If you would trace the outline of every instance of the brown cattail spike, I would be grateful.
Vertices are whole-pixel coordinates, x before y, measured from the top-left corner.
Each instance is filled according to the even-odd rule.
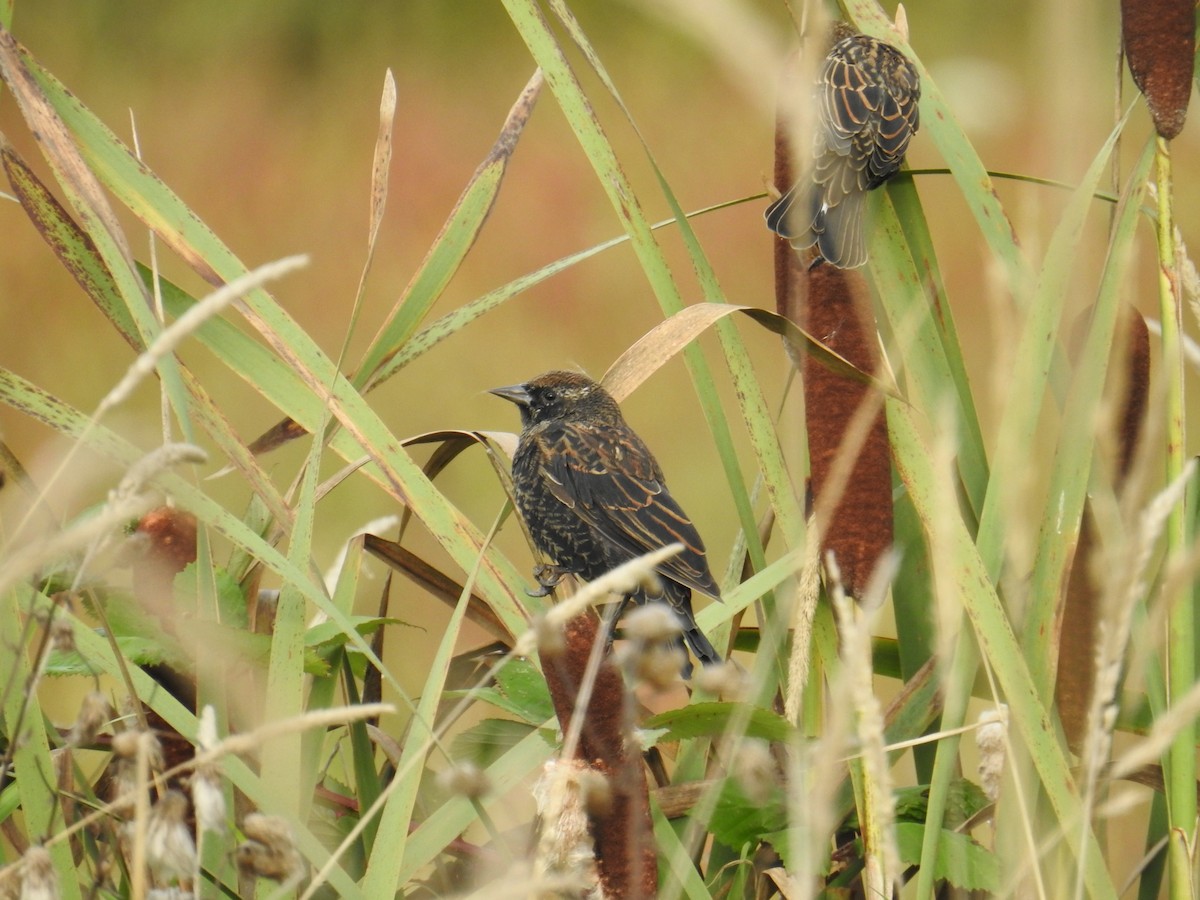
[[[1133,79],[1145,97],[1158,135],[1169,140],[1177,136],[1183,128],[1192,87],[1195,47],[1195,0],[1121,0],[1123,42]]]

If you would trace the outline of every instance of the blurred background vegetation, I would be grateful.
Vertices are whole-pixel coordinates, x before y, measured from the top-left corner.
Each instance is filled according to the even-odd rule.
[[[312,266],[276,287],[281,302],[332,356],[342,343],[365,250],[370,168],[383,72],[393,69],[399,97],[389,205],[350,360],[354,360],[407,282],[533,69],[526,49],[499,3],[408,0],[397,4],[312,2],[169,4],[45,0],[16,6],[16,36],[122,138],[130,139],[133,119],[144,159],[250,267],[297,251],[312,254]],[[1118,27],[1117,4],[1012,2],[986,5],[917,0],[906,5],[912,40],[990,170],[1075,180],[1112,127]],[[516,429],[512,409],[481,392],[554,367],[581,367],[595,376],[662,316],[630,249],[612,249],[530,290],[416,362],[372,395],[372,402],[399,436],[440,428]],[[761,194],[771,177],[774,83],[767,76],[753,98],[733,82],[719,54],[686,36],[651,4],[588,0],[573,5],[686,210]],[[620,225],[560,113],[547,94],[521,140],[494,214],[434,315],[557,258],[620,234]],[[130,352],[38,238],[17,203],[5,202],[0,214],[0,363],[83,409],[90,409],[129,364]],[[1016,322],[958,192],[947,176],[932,174],[918,182],[971,369],[986,435],[991,392],[1005,387],[1005,353]],[[659,455],[678,493],[714,549],[728,547],[737,527],[723,489],[714,452],[707,441],[683,366],[676,361],[626,403],[629,417]],[[751,200],[696,220],[697,232],[732,302],[773,307],[771,243],[761,221],[764,200]],[[182,352],[247,440],[275,421],[271,406],[193,348]],[[998,189],[1027,249],[1037,259],[1067,194],[1050,188],[1001,180]],[[361,522],[392,511],[383,495],[351,479],[326,502],[317,546],[325,561]],[[477,522],[490,521],[502,498],[486,465],[471,459],[444,474],[443,487]],[[63,449],[47,431],[7,409],[0,411],[0,430],[27,465],[48,472]],[[1198,130],[1193,122],[1175,143],[1178,223],[1186,237],[1196,231]],[[601,107],[613,142],[656,221],[670,216],[628,126]],[[0,100],[0,127],[29,161],[42,162],[9,97]],[[782,0],[743,4],[774,25],[784,49],[793,25]],[[135,430],[156,419],[157,391],[150,385],[121,413]],[[744,328],[760,359],[778,358],[773,400],[781,398],[786,371],[774,339]],[[699,298],[673,228],[662,238],[689,300]],[[1096,256],[1075,283],[1078,298],[1091,297],[1088,273],[1100,267],[1105,216],[1091,219]],[[908,157],[916,170],[942,164],[919,134]],[[163,271],[194,291],[204,291],[182,264],[162,254]],[[410,622],[437,622],[442,612],[414,596]],[[290,472],[305,451],[297,446],[267,461]],[[1152,271],[1143,271],[1144,312],[1155,317]],[[81,472],[79,490],[96,495],[108,480]],[[771,390],[770,362],[759,373]],[[146,233],[127,216],[131,235]]]
[[[370,164],[383,72],[393,69],[399,98],[389,205],[359,327],[348,358],[353,360],[406,284],[468,178],[490,149],[505,115],[533,69],[527,51],[499,3],[410,0],[395,4],[315,2],[168,4],[45,0],[17,6],[14,32],[39,60],[125,140],[134,120],[144,159],[249,266],[299,251],[312,254],[312,266],[275,289],[283,304],[332,356],[340,348],[365,251]],[[1079,2],[976,4],[916,0],[906,5],[913,43],[989,169],[1073,182],[1112,127],[1118,27],[1117,5]],[[571,269],[498,309],[371,395],[397,435],[448,427],[514,430],[512,411],[481,392],[553,367],[581,367],[595,376],[662,316],[631,251],[620,246]],[[765,190],[772,168],[773,82],[766,78],[755,98],[734,84],[718,53],[684,35],[650,4],[586,0],[573,4],[686,210],[754,196]],[[519,146],[492,218],[434,315],[559,257],[620,234],[620,225],[551,97],[544,95]],[[130,361],[128,350],[41,242],[16,203],[0,203],[0,363],[83,409],[89,410]],[[956,188],[936,173],[918,182],[966,349],[985,427],[1013,318]],[[718,463],[707,442],[690,440],[703,427],[682,366],[675,362],[627,402],[629,417],[649,440],[712,547],[727,547],[735,529],[727,497],[704,492]],[[772,307],[771,243],[761,223],[762,200],[752,200],[698,219],[697,231],[731,301]],[[1051,188],[1001,181],[998,189],[1028,251],[1039,256],[1066,194]],[[183,352],[247,440],[275,420],[271,406],[193,349]],[[329,554],[360,522],[391,511],[381,494],[350,481],[328,500],[324,521],[347,521],[317,537]],[[479,522],[493,515],[501,496],[486,466],[459,463],[443,476],[447,492]],[[1197,129],[1193,122],[1175,144],[1178,224],[1187,238],[1197,216]],[[0,409],[0,430],[27,465],[50,468],[62,449],[28,418]],[[615,146],[637,185],[653,186],[629,128],[601,107]],[[0,128],[34,165],[39,156],[8,97],[0,101]],[[793,25],[782,0],[756,0],[745,7],[774,24],[784,49]],[[688,299],[699,299],[674,233],[663,238]],[[150,386],[123,413],[131,423],[153,421],[158,393]],[[908,157],[913,169],[941,165],[919,134]],[[669,217],[666,202],[652,188],[642,194],[652,221]],[[163,253],[164,273],[202,292],[184,266]],[[774,340],[746,328],[761,360],[779,356]],[[1153,272],[1146,272],[1143,311],[1154,317]],[[1100,253],[1104,216],[1091,220]],[[785,367],[780,360],[774,398],[781,396]],[[1084,266],[1077,296],[1091,296]],[[84,478],[83,490],[102,490],[104,481]]]
[[[475,167],[483,160],[534,65],[499,3],[414,0],[393,4],[304,2],[172,4],[43,0],[18,6],[13,34],[122,138],[130,141],[134,122],[145,162],[250,266],[300,251],[312,254],[312,266],[275,287],[279,300],[331,356],[341,347],[365,253],[371,158],[384,70],[396,73],[398,103],[389,205],[349,361],[355,359],[408,281]],[[1019,0],[997,5],[917,0],[906,6],[912,41],[990,170],[1074,181],[1113,125],[1118,23],[1116,4]],[[652,3],[582,0],[573,4],[685,210],[744,198],[749,201],[699,218],[694,226],[731,301],[773,308],[772,245],[761,218],[772,165],[774,83],[765,78],[754,97],[733,81],[720,49],[691,40]],[[370,400],[400,437],[445,427],[516,430],[513,410],[483,392],[555,367],[581,367],[598,378],[618,355],[662,317],[634,254],[624,245],[594,257],[504,305],[373,392]],[[490,221],[433,316],[549,262],[620,234],[620,224],[548,91],[521,139]],[[131,362],[131,353],[44,245],[16,203],[0,202],[0,363],[81,409],[91,409]],[[1006,337],[1016,337],[1012,308],[952,180],[934,173],[917,181],[968,358],[985,435],[995,393],[1007,387]],[[687,379],[677,360],[624,404],[630,419],[649,441],[723,568],[737,526],[720,475]],[[352,478],[325,501],[316,546],[320,565],[369,518],[395,511],[383,494]],[[275,409],[192,346],[181,351],[247,441],[276,421]],[[1067,194],[1047,187],[1000,180],[998,190],[1028,251],[1038,259]],[[453,465],[438,482],[484,528],[503,499],[490,471],[478,457]],[[52,471],[65,446],[25,416],[0,408],[0,432],[35,475]],[[611,107],[600,112],[654,222],[671,216],[630,130]],[[1198,130],[1193,122],[1175,143],[1178,222],[1185,236],[1196,233]],[[781,401],[787,370],[775,339],[744,327],[772,403]],[[42,162],[9,97],[0,99],[0,128],[34,166]],[[782,53],[793,32],[791,12],[783,0],[756,0],[742,5],[774,26]],[[150,383],[119,414],[134,433],[157,420],[157,389]],[[111,475],[103,469],[72,473],[79,496],[60,500],[62,512],[104,495]],[[407,589],[397,615],[434,629],[445,614],[436,603]],[[700,299],[674,228],[662,237],[688,300]],[[200,295],[205,289],[184,265],[163,252],[162,271]],[[293,445],[265,463],[287,480],[307,450]],[[920,133],[907,159],[916,170],[942,166]],[[1104,216],[1092,217],[1093,247],[1092,272],[1102,263]],[[244,505],[244,485],[211,488],[232,509]],[[1157,317],[1151,271],[1144,271],[1142,312]],[[1128,145],[1137,147],[1149,121],[1141,108]],[[1075,296],[1089,299],[1094,290],[1082,265]],[[413,533],[416,550],[437,555],[432,543]],[[515,528],[503,537],[522,559]],[[146,231],[126,215],[131,236]]]
[[[145,162],[251,267],[291,253],[311,253],[312,266],[274,286],[273,294],[332,357],[341,346],[365,253],[370,169],[384,70],[394,71],[399,95],[390,199],[363,315],[347,358],[354,361],[406,284],[534,68],[527,51],[500,4],[473,0],[407,0],[395,4],[310,2],[167,4],[44,0],[17,5],[14,32],[36,58],[125,140],[135,128]],[[1117,79],[1125,82],[1125,105],[1135,96],[1117,65],[1117,3],[1011,1],[993,4],[914,0],[906,6],[912,41],[988,169],[1074,183],[1113,127]],[[761,220],[772,164],[775,59],[754,61],[765,75],[753,96],[734,80],[722,54],[684,34],[654,3],[578,0],[573,5],[685,210],[746,199],[695,221],[697,232],[731,302],[773,307],[771,242]],[[513,411],[483,391],[551,368],[580,367],[596,376],[662,316],[633,254],[624,246],[605,252],[520,296],[417,361],[370,396],[398,436],[442,428],[515,430]],[[494,213],[434,315],[552,261],[620,234],[620,224],[548,90],[523,134]],[[16,203],[0,202],[0,363],[83,410],[90,410],[126,369],[132,354],[43,244]],[[923,174],[918,185],[966,351],[986,436],[1018,322],[959,192],[944,174]],[[624,404],[629,418],[655,451],[722,568],[737,527],[719,468],[683,367],[674,361]],[[395,511],[382,493],[351,478],[323,504],[316,547],[322,565],[368,519]],[[275,409],[192,345],[181,351],[247,441],[276,421]],[[1038,260],[1068,195],[1052,187],[1003,180],[997,187],[1031,259]],[[481,457],[457,461],[438,483],[484,529],[501,506],[502,492]],[[1178,224],[1186,239],[1200,233],[1200,129],[1194,118],[1173,146]],[[33,474],[52,471],[66,447],[28,418],[3,408],[0,432]],[[600,107],[601,119],[655,221],[670,216],[632,133],[613,108]],[[1068,320],[1092,296],[1105,242],[1106,215],[1095,215],[1068,303]],[[744,328],[772,403],[781,402],[788,371],[775,339]],[[137,440],[153,444],[159,392],[149,383],[116,419]],[[65,512],[104,496],[113,471],[83,466],[59,502]],[[441,605],[403,587],[392,614],[434,631],[446,615]],[[1144,227],[1136,303],[1150,318],[1157,317],[1151,235]],[[0,98],[0,129],[35,166],[41,160],[8,95]],[[793,21],[784,0],[756,0],[742,5],[774,26],[781,51],[788,46]],[[676,234],[668,228],[663,239],[689,301],[700,299]],[[396,674],[424,671],[423,645],[400,634]],[[307,449],[296,445],[266,460],[287,481]],[[918,134],[908,161],[917,170],[942,166],[932,147]],[[200,295],[204,289],[182,264],[163,253],[163,271]],[[244,506],[246,486],[232,480],[211,490],[231,508]],[[1127,145],[1139,148],[1150,124],[1140,108]],[[502,537],[517,561],[525,559],[515,527]],[[415,550],[436,558],[433,545],[414,533]],[[146,231],[126,215],[130,235]]]

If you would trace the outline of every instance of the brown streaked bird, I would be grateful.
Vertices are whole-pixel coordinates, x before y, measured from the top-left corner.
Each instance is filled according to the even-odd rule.
[[[615,400],[602,386],[585,375],[553,370],[524,383],[495,389],[490,392],[518,405],[523,428],[512,465],[515,501],[537,547],[556,563],[549,571],[539,570],[535,576],[545,592],[567,573],[592,581],[615,567],[645,553],[678,541],[685,549],[657,567],[664,584],[661,597],[648,597],[643,590],[625,599],[638,603],[665,601],[681,619],[683,639],[704,666],[721,662],[722,658],[697,626],[690,601],[693,590],[720,600],[719,589],[709,569],[704,545],[694,526],[667,489],[659,465],[643,441],[625,421]],[[683,673],[690,675],[690,662]]]
[[[867,192],[878,187],[899,170],[910,141],[919,128],[920,85],[917,70],[905,56],[889,44],[839,25],[817,82],[815,94],[816,112],[811,179],[805,184],[797,183],[764,212],[767,226],[800,250],[816,245],[819,255],[838,268],[856,268],[867,262],[867,252],[862,220]]]

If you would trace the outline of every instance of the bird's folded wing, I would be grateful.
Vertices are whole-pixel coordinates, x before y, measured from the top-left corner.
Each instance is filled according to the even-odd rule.
[[[554,445],[543,458],[543,466],[553,493],[599,533],[621,556],[634,557],[678,541],[685,550],[662,564],[658,571],[679,583],[714,597],[720,593],[707,568],[704,545],[694,526],[665,487],[657,463],[642,442],[631,431],[573,425],[553,435]]]

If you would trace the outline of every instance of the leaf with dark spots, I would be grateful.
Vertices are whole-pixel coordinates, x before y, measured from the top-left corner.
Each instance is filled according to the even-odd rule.
[[[57,199],[11,146],[6,143],[0,146],[0,159],[13,191],[37,230],[65,268],[129,344],[136,350],[142,349],[142,343],[117,286],[91,238],[83,231]]]
[[[0,27],[0,77],[11,91],[31,132],[37,141],[64,188],[77,202],[76,208],[87,224],[105,231],[126,258],[130,258],[129,250],[115,214],[97,178],[84,161],[74,137],[57,112],[36,76],[37,67],[26,50],[7,29]]]
[[[728,732],[735,724],[743,736],[778,742],[793,740],[796,735],[796,728],[780,715],[767,709],[755,708],[747,715],[738,703],[710,701],[656,714],[642,723],[642,728],[650,732],[662,730],[656,741],[674,741],[700,737],[717,737]]]

